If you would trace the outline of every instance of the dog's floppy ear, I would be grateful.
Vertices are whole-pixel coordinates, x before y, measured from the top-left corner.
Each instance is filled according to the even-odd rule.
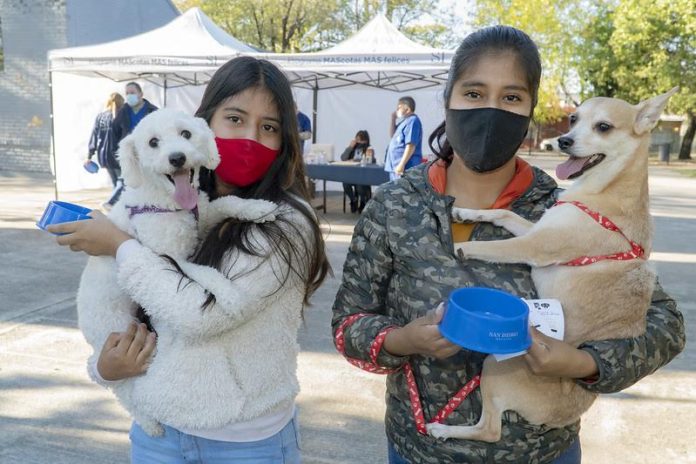
[[[205,142],[206,158],[205,167],[210,170],[214,170],[218,165],[220,161],[220,158],[215,140],[215,136],[205,120],[197,117],[196,122],[198,123]]]
[[[638,104],[639,110],[634,123],[634,132],[639,135],[641,135],[652,130],[658,123],[660,116],[667,104],[669,98],[677,92],[680,88],[676,87],[667,92],[642,102]]]
[[[143,184],[144,180],[135,145],[135,137],[131,134],[121,140],[117,154],[125,184],[131,187],[136,188]]]

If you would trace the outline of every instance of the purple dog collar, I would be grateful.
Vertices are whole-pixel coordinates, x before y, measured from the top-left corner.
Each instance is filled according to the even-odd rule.
[[[161,213],[170,213],[182,211],[182,209],[178,209],[174,210],[161,208],[153,205],[149,205],[145,206],[125,206],[129,211],[129,219],[136,215],[140,214]],[[189,211],[194,215],[195,220],[198,221],[199,215],[198,207],[197,205]]]

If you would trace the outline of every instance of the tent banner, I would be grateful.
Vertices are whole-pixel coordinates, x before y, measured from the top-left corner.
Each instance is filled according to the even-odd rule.
[[[384,66],[412,67],[435,68],[448,68],[453,55],[452,51],[434,51],[428,54],[418,53],[411,54],[373,53],[342,55],[314,53],[300,54],[256,54],[257,57],[270,60],[280,65],[285,69],[294,71],[301,70],[316,66],[331,70],[335,67],[360,67],[362,71],[366,67],[379,67],[382,71]]]
[[[150,72],[172,72],[172,69],[194,71],[213,71],[239,54],[231,54],[227,56],[193,56],[189,57],[177,56],[172,57],[166,56],[133,56],[111,57],[52,57],[50,61],[50,70],[67,72],[84,70],[95,71]]]

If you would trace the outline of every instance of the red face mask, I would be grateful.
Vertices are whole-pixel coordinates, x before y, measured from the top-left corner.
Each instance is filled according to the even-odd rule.
[[[247,139],[225,139],[216,137],[215,139],[221,160],[215,171],[218,176],[223,182],[240,187],[246,187],[259,181],[268,171],[271,165],[281,150],[269,148],[253,140]]]

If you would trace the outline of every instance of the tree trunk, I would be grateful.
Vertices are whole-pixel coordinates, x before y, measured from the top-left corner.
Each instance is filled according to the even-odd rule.
[[[691,149],[693,141],[696,131],[696,118],[694,113],[690,112],[687,115],[687,122],[688,126],[681,145],[679,154],[678,159],[682,160],[691,159]]]

